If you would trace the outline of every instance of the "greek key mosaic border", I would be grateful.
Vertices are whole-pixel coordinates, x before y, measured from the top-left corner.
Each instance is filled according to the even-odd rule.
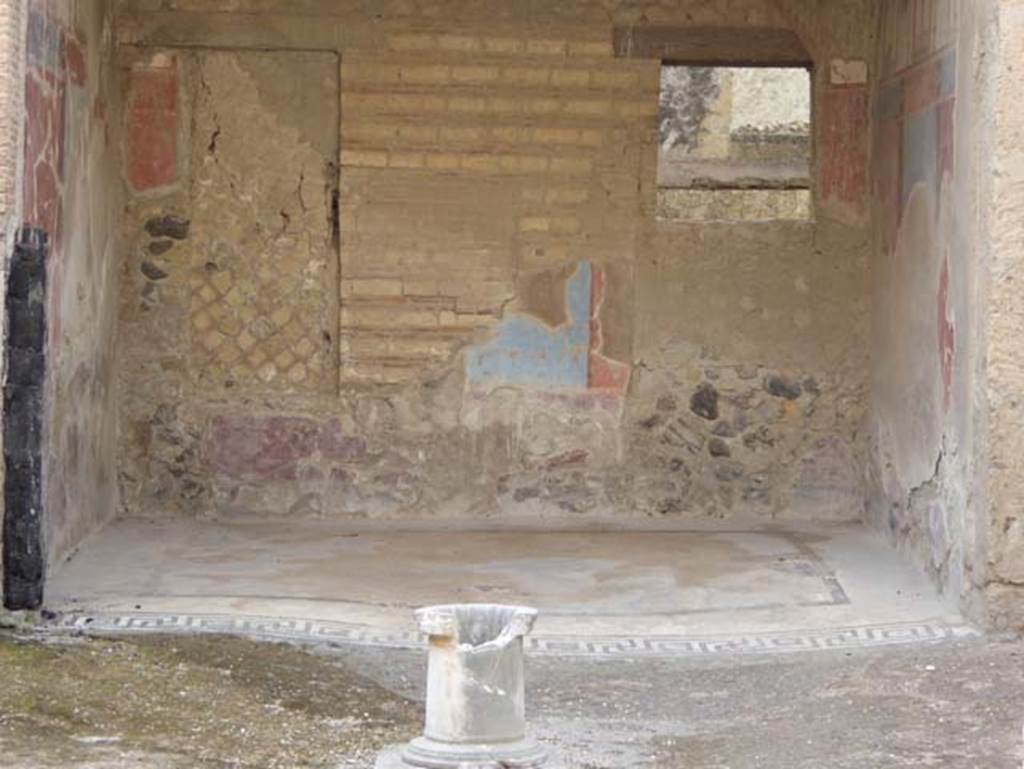
[[[932,623],[904,623],[899,624],[730,636],[654,636],[646,638],[607,637],[535,636],[527,638],[529,654],[550,656],[593,657],[697,657],[710,655],[771,654],[813,651],[859,649],[906,644],[931,644],[980,637],[980,633],[967,625]],[[168,633],[237,635],[262,640],[334,646],[370,646],[401,649],[421,649],[424,644],[416,632],[386,632],[364,625],[334,621],[227,615],[130,613],[125,614],[75,613],[61,616],[47,627],[53,632],[78,632],[97,635],[114,634]]]

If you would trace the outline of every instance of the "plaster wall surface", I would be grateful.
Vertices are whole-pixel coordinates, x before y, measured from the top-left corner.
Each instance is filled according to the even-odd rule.
[[[1015,3],[961,3],[921,0],[883,6],[874,115],[875,245],[872,263],[872,388],[869,415],[869,516],[924,567],[945,594],[994,627],[1020,627],[1019,593],[1022,546],[1018,523],[1019,467],[1016,444],[1022,425],[1017,407],[1021,310],[1016,291],[1008,290],[1020,251],[1020,165],[1019,73],[1022,9]]]
[[[630,3],[420,3],[256,2],[123,1],[119,5],[127,180],[132,197],[124,228],[120,363],[121,414],[119,468],[122,508],[128,514],[275,514],[351,516],[725,516],[851,518],[860,513],[861,424],[867,387],[867,85],[832,80],[830,60],[865,60],[874,48],[871,8],[865,3],[756,2]],[[613,57],[613,30],[634,24],[796,29],[814,58],[815,220],[723,226],[657,223],[658,60]],[[302,53],[335,58],[335,68],[303,72],[269,63]],[[186,47],[218,52],[225,72],[199,70]],[[296,307],[262,307],[259,296],[295,297],[286,280],[309,292]],[[281,268],[260,277],[269,247]],[[212,237],[220,213],[232,223]],[[237,49],[275,49],[263,57]]]
[[[116,98],[106,79],[113,45],[112,18],[105,3],[96,1],[54,2],[35,0],[28,3],[25,54],[25,130],[20,225],[41,229],[49,238],[46,359],[45,422],[43,468],[46,551],[53,562],[115,512],[115,407],[112,375],[116,311],[116,224],[119,217],[117,151],[106,116]]]
[[[958,218],[968,194],[965,165],[954,167],[954,158],[967,158],[954,150],[971,135],[965,120],[957,120],[969,103],[970,85],[957,75],[970,65],[972,38],[960,28],[968,22],[959,15],[957,3],[920,0],[882,7],[880,17],[881,34],[876,65],[879,81],[874,102],[875,255],[872,264],[872,393],[868,424],[871,457],[869,515],[902,546],[915,553],[939,581],[956,593],[963,567],[962,542],[967,453],[962,446],[969,407],[966,298],[969,268],[964,225]]]
[[[1021,515],[1024,493],[1022,465],[1024,438],[1021,395],[1024,390],[1024,367],[1020,354],[1024,320],[1024,308],[1019,285],[1024,249],[1024,230],[1021,213],[1024,209],[1024,113],[1020,106],[1020,95],[1024,86],[1024,71],[1019,64],[1024,58],[1024,3],[1017,0],[998,3],[998,16],[987,20],[996,25],[990,36],[995,37],[991,90],[991,154],[982,167],[991,186],[984,197],[990,241],[988,281],[984,295],[988,309],[985,347],[987,412],[985,483],[986,497],[979,515],[983,529],[978,538],[987,545],[988,562],[981,579],[975,577],[975,584],[984,585],[985,610],[993,626],[1024,629],[1024,519]]]
[[[12,222],[16,222],[16,188],[18,175],[21,131],[22,127],[23,67],[24,3],[19,0],[11,0],[0,5],[0,237],[8,247]]]

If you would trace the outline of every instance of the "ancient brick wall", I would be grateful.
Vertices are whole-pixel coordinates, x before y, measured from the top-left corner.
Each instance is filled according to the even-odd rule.
[[[399,33],[388,38],[389,50],[348,53],[342,62],[342,230],[344,378],[396,380],[421,376],[424,365],[448,366],[452,353],[473,340],[475,330],[494,326],[502,312],[518,309],[510,302],[530,291],[525,282],[565,281],[556,274],[568,264],[628,264],[636,225],[635,171],[657,103],[657,68],[648,63],[613,59],[609,37],[588,39],[542,38],[524,34],[463,34]],[[557,325],[566,315],[564,297],[546,290],[547,311],[549,325]],[[585,389],[587,378],[585,339],[574,387]],[[534,385],[559,385],[557,374],[535,370]],[[473,384],[487,377],[471,368],[469,378]],[[406,218],[412,226],[394,227],[395,218]],[[586,327],[590,308],[576,314]]]
[[[235,3],[130,0],[120,4],[127,182],[133,195],[124,227],[125,254],[121,298],[121,490],[127,513],[311,513],[343,515],[752,515],[840,518],[858,514],[866,336],[866,82],[837,78],[826,63],[863,60],[871,47],[871,16],[863,3],[838,3],[833,15],[802,2],[656,3],[382,3],[370,14],[357,2]],[[787,27],[798,31],[815,57],[815,221],[676,226],[655,221],[659,61],[613,56],[614,28],[638,24]],[[317,59],[316,69],[303,72],[295,57]]]

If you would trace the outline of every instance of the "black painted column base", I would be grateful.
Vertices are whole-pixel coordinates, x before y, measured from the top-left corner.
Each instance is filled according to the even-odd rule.
[[[25,228],[20,233],[9,265],[4,328],[6,334],[5,359],[7,376],[3,391],[3,450],[5,466],[3,536],[3,605],[10,610],[37,609],[42,604],[45,574],[42,471],[44,394],[46,371],[47,320],[46,315],[46,274],[49,245],[47,234],[39,229]]]

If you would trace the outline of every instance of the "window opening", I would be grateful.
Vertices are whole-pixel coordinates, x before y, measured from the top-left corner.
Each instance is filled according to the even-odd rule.
[[[809,70],[801,67],[710,67],[669,64],[662,66],[659,111],[658,218],[671,221],[807,220],[812,216],[810,181],[811,136],[811,83]]]

